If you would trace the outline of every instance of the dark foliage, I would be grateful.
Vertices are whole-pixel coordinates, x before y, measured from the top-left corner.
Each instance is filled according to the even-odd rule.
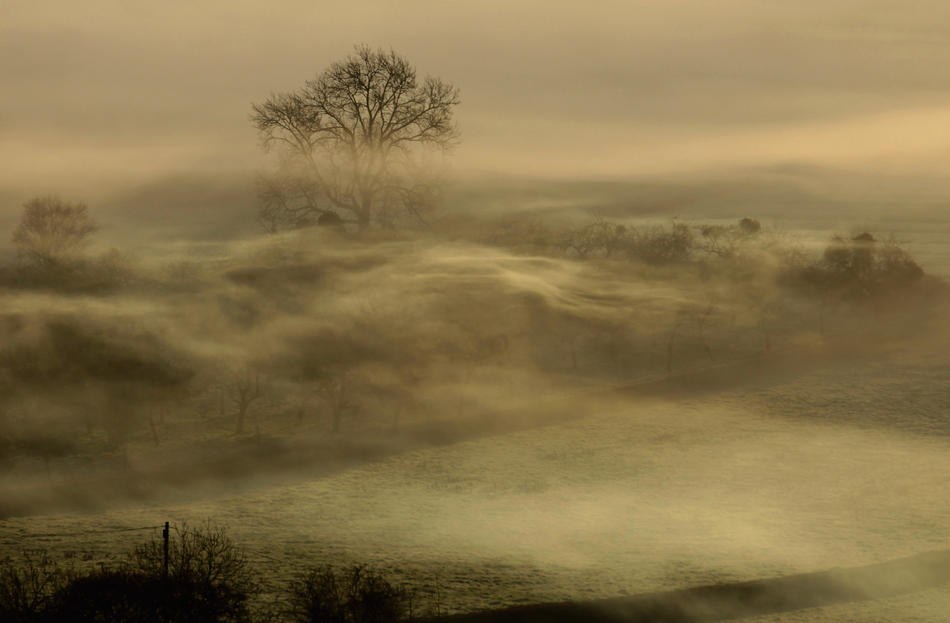
[[[259,586],[250,569],[243,551],[232,542],[223,529],[208,526],[200,529],[181,528],[171,538],[169,574],[164,573],[163,543],[156,538],[136,548],[125,565],[85,572],[65,571],[52,563],[46,556],[24,555],[18,560],[0,560],[0,621],[7,623],[238,623],[252,620],[249,603],[259,593]]]
[[[53,564],[47,556],[24,552],[17,561],[11,558],[0,560],[0,621],[7,623],[31,623],[47,620],[52,606],[54,594],[63,588],[68,581],[67,574]]]
[[[410,615],[410,594],[405,589],[392,585],[381,575],[363,566],[355,566],[338,571],[329,565],[307,571],[291,584],[291,594],[287,615],[293,621],[301,623],[392,623],[407,620]]]
[[[823,298],[831,297],[849,300],[859,300],[888,294],[914,284],[923,276],[924,271],[910,255],[893,240],[879,241],[868,232],[849,239],[839,236],[833,237],[831,244],[825,248],[821,258],[809,264],[792,268],[779,277],[783,283],[812,292]]]
[[[47,620],[87,623],[109,622],[120,623],[208,623],[250,621],[246,596],[238,599],[232,587],[204,583],[198,577],[174,575],[165,581],[161,575],[128,569],[99,570],[74,579],[54,595]]]
[[[223,528],[207,525],[200,528],[183,527],[175,530],[170,541],[168,581],[173,601],[181,606],[180,621],[207,621],[236,622],[250,620],[248,601],[260,591],[258,582],[248,563],[245,552],[232,541]],[[136,548],[131,556],[129,571],[131,575],[149,579],[153,588],[162,579],[164,555],[162,540],[155,537]]]

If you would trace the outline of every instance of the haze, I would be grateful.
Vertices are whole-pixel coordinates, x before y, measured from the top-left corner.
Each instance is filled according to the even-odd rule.
[[[663,611],[656,620],[716,620],[789,611],[781,620],[943,620],[950,606],[948,403],[950,284],[950,3],[920,0],[718,0],[403,2],[228,1],[170,2],[0,0],[0,569],[0,618],[12,617],[6,588],[38,550],[69,571],[42,588],[44,613],[70,610],[68,584],[90,570],[128,572],[127,552],[164,522],[228,529],[259,579],[244,620],[299,620],[270,612],[308,568],[365,564],[413,590],[430,616],[505,608],[567,608],[579,621]],[[415,162],[413,147],[286,152],[262,150],[282,98],[348,55],[380,62],[390,50],[442,84],[441,107],[460,128],[437,118],[428,129],[445,140]],[[363,187],[383,153],[410,154]],[[41,217],[58,212],[71,226],[50,233]]]
[[[7,0],[0,9],[0,74],[6,95],[0,107],[0,185],[6,189],[72,191],[93,199],[103,192],[102,184],[127,185],[170,173],[256,169],[262,160],[247,118],[249,104],[273,92],[292,89],[361,42],[390,47],[414,60],[422,71],[450,80],[461,87],[465,105],[458,112],[466,143],[455,159],[457,171],[487,171],[546,176],[621,176],[788,162],[935,173],[950,144],[950,79],[942,69],[950,59],[950,9],[943,2],[919,0],[904,3],[855,1],[782,3],[761,1],[511,2],[457,3],[429,2],[279,2],[264,8],[257,2],[140,3],[97,0],[80,4]]]

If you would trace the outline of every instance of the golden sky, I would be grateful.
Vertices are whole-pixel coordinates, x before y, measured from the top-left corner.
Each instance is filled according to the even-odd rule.
[[[464,140],[452,159],[457,171],[501,171],[539,175],[623,176],[795,162],[823,165],[903,168],[938,167],[950,141],[950,2],[932,0],[754,0],[440,1],[168,0],[163,2],[127,0],[1,0],[0,7],[0,188],[46,185],[64,189],[136,182],[173,171],[256,169],[264,162],[248,118],[251,104],[274,92],[294,89],[361,43],[393,49],[412,60],[421,74],[434,74],[461,87],[463,103],[457,112]]]

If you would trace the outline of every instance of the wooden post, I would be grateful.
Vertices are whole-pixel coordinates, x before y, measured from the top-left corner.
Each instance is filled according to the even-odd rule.
[[[163,578],[167,581],[169,568],[169,522],[165,521],[164,528],[162,533],[163,539],[164,557],[163,564]]]

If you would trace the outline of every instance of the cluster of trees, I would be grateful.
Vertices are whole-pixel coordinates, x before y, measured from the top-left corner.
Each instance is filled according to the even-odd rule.
[[[323,433],[347,433],[368,422],[370,427],[397,428],[402,411],[413,404],[413,386],[418,383],[424,353],[409,344],[413,335],[391,335],[386,319],[361,317],[347,327],[302,330],[267,352],[248,351],[245,363],[188,353],[157,332],[133,322],[118,324],[106,318],[57,314],[13,314],[0,318],[0,467],[29,469],[40,463],[48,475],[64,470],[62,460],[74,455],[99,456],[127,468],[129,442],[159,446],[169,440],[192,442],[209,434],[242,441],[257,440],[253,453],[267,448],[275,429],[312,429],[315,444]],[[214,459],[201,447],[190,460],[200,464]]]
[[[733,225],[706,225],[694,226],[674,220],[667,228],[661,225],[636,226],[613,222],[600,218],[578,226],[559,228],[547,226],[539,217],[514,217],[496,226],[485,238],[486,242],[514,249],[581,259],[603,258],[632,260],[655,266],[681,263],[709,258],[732,259],[765,239],[758,236],[762,231],[759,221],[745,217]]]
[[[285,621],[289,623],[396,623],[413,619],[413,593],[406,588],[390,582],[382,573],[361,565],[338,569],[328,565],[311,567],[299,573],[273,602],[265,600],[265,584],[249,563],[245,551],[230,538],[225,529],[210,524],[199,528],[181,527],[170,535],[167,560],[163,541],[155,537],[135,547],[121,563],[90,569],[65,568],[52,562],[47,554],[32,552],[16,558],[0,559],[0,620],[11,623],[215,623],[243,623]]]
[[[191,361],[145,330],[117,333],[84,321],[51,318],[37,333],[43,337],[26,344],[11,340],[0,351],[0,383],[8,385],[7,400],[29,392],[44,396],[44,406],[55,411],[57,394],[81,413],[88,433],[98,426],[106,432],[109,448],[120,448],[133,433],[147,425],[157,445],[165,407],[174,401],[197,403],[217,395],[216,415],[232,419],[230,427],[239,436],[256,431],[259,440],[262,410],[296,409],[300,421],[317,403],[326,414],[331,432],[342,432],[346,421],[371,403],[376,411],[389,410],[395,426],[404,407],[414,403],[414,392],[430,359],[440,358],[470,371],[482,364],[496,364],[511,348],[515,337],[497,327],[465,326],[459,309],[446,302],[445,320],[458,322],[457,336],[430,336],[410,317],[401,331],[392,331],[393,318],[353,317],[348,324],[305,331],[293,338],[293,345],[272,350],[266,357],[252,356],[245,364],[220,366],[210,375],[213,363]],[[781,245],[753,219],[745,218],[732,225],[690,226],[683,223],[639,228],[599,219],[581,227],[552,233],[538,228],[535,240],[551,253],[579,260],[595,258],[628,259],[648,266],[684,266],[690,279],[727,275],[733,295],[729,301],[717,299],[716,288],[637,329],[654,328],[653,343],[632,342],[631,327],[601,319],[549,315],[548,311],[536,310],[534,324],[546,314],[552,321],[527,328],[525,339],[544,340],[543,332],[554,332],[569,354],[571,372],[577,372],[582,348],[619,370],[630,368],[625,350],[648,351],[653,365],[670,373],[687,348],[712,361],[722,330],[737,332],[736,295],[746,296],[767,351],[783,315],[794,313],[776,294],[785,291],[819,303],[821,331],[825,329],[825,304],[836,301],[853,303],[913,285],[924,271],[894,240],[879,242],[868,233],[848,239],[837,236],[819,258],[810,259]],[[84,206],[45,201],[29,203],[14,238],[22,241],[24,252],[46,264],[62,263],[63,253],[81,246],[81,239],[65,243],[63,231],[84,239],[94,231]],[[0,429],[0,459],[23,455],[38,457],[46,464],[75,450],[75,435],[52,432],[49,426],[18,426],[8,421]],[[6,317],[10,336],[23,331],[24,318]],[[281,270],[299,270],[296,265],[270,267],[265,283],[278,278]],[[537,355],[547,368],[552,363],[543,350]],[[53,245],[41,233],[60,241]],[[745,271],[739,280],[734,267]],[[716,266],[730,269],[716,273]]]
[[[613,222],[600,218],[584,225],[560,229],[551,228],[535,217],[513,219],[500,225],[486,238],[487,242],[519,250],[580,259],[605,258],[630,260],[654,266],[694,263],[708,269],[711,262],[739,264],[752,264],[768,255],[768,265],[777,268],[771,275],[778,286],[792,286],[823,297],[834,296],[854,301],[888,293],[911,285],[924,276],[924,270],[893,236],[881,242],[868,232],[851,237],[835,235],[819,257],[813,258],[795,246],[786,243],[776,233],[763,230],[759,221],[746,217],[731,225],[690,225],[675,220],[667,227],[656,225],[639,227]]]
[[[862,317],[896,294],[925,293],[933,289],[919,287],[925,274],[920,266],[893,237],[880,242],[870,232],[848,237],[836,235],[818,255],[806,252],[802,246],[781,232],[764,230],[758,221],[747,217],[730,224],[688,224],[675,220],[669,225],[632,225],[599,218],[578,226],[557,228],[532,215],[508,219],[481,239],[519,252],[585,261],[608,258],[611,263],[597,263],[604,270],[624,270],[614,262],[627,260],[639,267],[629,273],[631,281],[674,280],[683,290],[683,302],[639,326],[653,329],[653,337],[638,335],[629,325],[638,312],[631,308],[628,323],[565,318],[558,326],[570,355],[571,370],[577,370],[581,347],[588,351],[587,360],[600,351],[599,359],[612,359],[614,367],[634,364],[628,354],[635,351],[651,353],[649,364],[670,374],[687,361],[715,360],[717,351],[727,348],[747,353],[756,341],[762,350],[771,350],[777,337],[811,331],[812,309],[817,309],[817,331],[826,335],[831,309],[852,319]]]
[[[121,330],[87,321],[54,317],[46,320],[11,314],[4,318],[3,333],[8,342],[0,350],[0,385],[4,390],[0,406],[4,416],[0,428],[0,457],[5,447],[7,459],[18,453],[41,457],[49,470],[50,459],[65,456],[75,449],[78,435],[66,423],[83,424],[88,434],[98,427],[106,433],[108,448],[117,449],[124,445],[137,426],[148,419],[154,428],[153,413],[185,393],[194,372],[186,358],[151,333],[140,330]]]
[[[669,374],[688,348],[697,359],[712,360],[725,341],[739,342],[753,332],[767,351],[779,326],[792,323],[800,301],[819,305],[822,334],[829,303],[856,306],[908,288],[921,280],[924,271],[895,240],[877,240],[870,234],[835,238],[819,257],[810,257],[749,218],[722,225],[630,225],[600,218],[578,226],[557,228],[533,217],[512,219],[486,237],[488,243],[573,261],[612,260],[604,263],[628,279],[681,279],[682,295],[674,308],[609,310],[595,317],[531,300],[514,300],[506,288],[483,293],[492,303],[457,292],[429,297],[425,320],[456,326],[429,332],[419,317],[399,323],[392,317],[322,317],[292,338],[293,344],[277,344],[229,361],[194,361],[168,347],[148,330],[107,331],[80,318],[46,318],[30,341],[7,340],[0,350],[0,463],[25,454],[49,463],[76,450],[75,435],[18,421],[2,407],[21,398],[18,409],[79,411],[88,433],[101,427],[112,450],[147,425],[158,445],[165,404],[178,400],[217,414],[237,436],[260,431],[260,413],[292,408],[300,418],[318,402],[333,433],[342,432],[350,419],[368,407],[389,411],[394,426],[432,367],[462,371],[460,385],[468,384],[475,369],[507,362],[514,351],[529,352],[542,372],[557,369],[554,347],[573,374],[595,359],[620,376],[652,366]],[[457,88],[435,77],[419,78],[414,67],[398,53],[361,47],[296,91],[278,94],[253,107],[252,119],[265,147],[279,153],[277,172],[262,178],[259,217],[268,232],[327,224],[362,231],[424,220],[438,194],[438,175],[427,173],[426,155],[444,153],[459,141],[453,114],[460,101]],[[17,251],[17,268],[1,275],[8,285],[76,290],[112,287],[129,279],[116,252],[91,260],[83,253],[98,228],[86,205],[48,196],[28,200],[11,239]],[[241,295],[221,292],[206,312],[250,330],[266,323],[264,302],[291,306],[303,300],[300,290],[315,290],[326,266],[294,260],[226,271],[218,277]],[[468,318],[468,310],[500,302],[525,311],[518,327],[502,316]],[[21,334],[22,316],[4,317],[3,338]],[[649,357],[632,366],[633,351]],[[233,340],[224,330],[218,338]]]
[[[818,259],[788,272],[783,277],[789,284],[816,292],[822,299],[830,296],[856,301],[887,294],[916,282],[924,275],[923,269],[893,237],[882,241],[877,240],[872,234],[866,232],[850,238],[836,235]]]

